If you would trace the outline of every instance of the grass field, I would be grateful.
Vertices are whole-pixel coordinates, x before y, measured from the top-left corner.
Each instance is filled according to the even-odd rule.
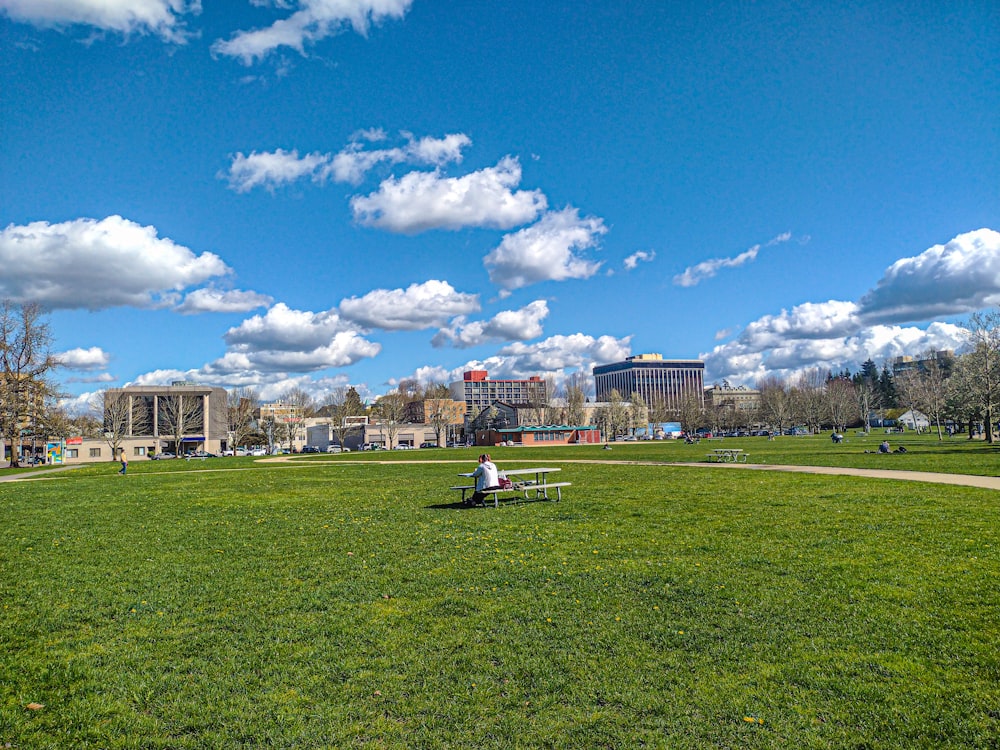
[[[700,460],[711,445],[633,444],[601,449],[494,450],[497,459],[563,466],[564,500],[473,510],[458,509],[448,490],[476,451],[446,450],[303,458],[288,464],[260,464],[247,459],[132,463],[126,478],[110,463],[55,475],[49,480],[0,484],[0,744],[18,748],[448,748],[745,748],[987,748],[1000,746],[1000,504],[994,491],[893,481],[648,465],[576,464],[571,458],[658,461]],[[728,441],[771,463],[901,462],[896,468],[988,474],[998,455],[983,445],[915,440],[906,456],[864,455],[860,440],[833,447],[826,439],[788,439]],[[465,461],[458,464],[414,463],[433,459]]]

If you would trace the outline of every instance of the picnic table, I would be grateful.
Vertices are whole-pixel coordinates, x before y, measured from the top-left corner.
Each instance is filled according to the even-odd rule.
[[[733,463],[740,462],[746,463],[748,459],[748,455],[742,449],[734,448],[719,448],[713,450],[707,454],[707,460],[711,462]]]
[[[499,471],[498,475],[501,480],[506,479],[510,480],[511,486],[483,490],[484,494],[493,495],[494,501],[494,506],[498,508],[501,494],[513,493],[512,497],[515,501],[522,496],[524,500],[541,499],[561,501],[561,487],[571,486],[571,482],[554,482],[549,479],[549,474],[561,471],[558,467],[536,467],[534,468],[510,469]],[[463,503],[467,493],[475,491],[475,485],[452,486],[450,490],[461,491]],[[457,475],[466,478],[474,477],[472,471]],[[548,489],[556,489],[555,497],[549,497]]]

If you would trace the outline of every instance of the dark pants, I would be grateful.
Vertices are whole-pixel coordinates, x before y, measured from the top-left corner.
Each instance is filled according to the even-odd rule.
[[[472,495],[471,502],[472,505],[476,505],[485,504],[486,494],[482,491],[477,491]],[[488,487],[484,490],[492,490],[499,489],[499,485],[496,486]]]

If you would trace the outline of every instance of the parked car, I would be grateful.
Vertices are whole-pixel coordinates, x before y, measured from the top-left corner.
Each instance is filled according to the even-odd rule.
[[[186,455],[192,458],[212,458],[217,457],[217,455],[203,450],[198,450],[187,454]]]
[[[257,447],[252,449],[249,453],[250,456],[258,457],[262,457],[267,455],[267,450],[263,447]]]
[[[159,460],[172,459],[177,458],[175,454],[168,452],[159,452],[161,453],[156,453],[151,456],[151,460]]]
[[[307,445],[302,448],[301,453],[305,454],[308,453],[319,453],[321,452],[318,446],[311,445]]]
[[[440,446],[436,443],[430,442],[424,442],[420,444],[420,448],[422,449],[427,448],[437,448]]]

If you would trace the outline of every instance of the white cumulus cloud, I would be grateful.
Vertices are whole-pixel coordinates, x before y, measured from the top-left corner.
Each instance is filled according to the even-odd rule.
[[[183,303],[177,307],[175,311],[185,314],[193,314],[209,312],[229,313],[238,312],[246,312],[261,307],[265,307],[271,304],[273,300],[270,296],[257,293],[252,291],[236,290],[222,290],[214,288],[204,288],[193,291],[186,296]]]
[[[506,290],[516,289],[546,280],[562,280],[574,278],[588,278],[597,272],[601,264],[582,257],[579,252],[597,245],[599,239],[607,230],[600,218],[593,217],[581,218],[577,209],[568,207],[562,210],[547,213],[535,224],[503,238],[499,246],[489,253],[484,260],[491,280]]]
[[[106,368],[110,361],[110,355],[99,347],[94,346],[87,348],[75,348],[55,355],[63,367],[74,370],[91,371]]]
[[[708,377],[750,383],[768,373],[788,375],[816,367],[835,371],[847,368],[855,369],[869,357],[878,362],[895,356],[919,354],[927,350],[960,349],[966,341],[966,330],[952,323],[937,321],[923,328],[917,325],[937,317],[971,313],[1000,303],[1000,233],[989,228],[961,234],[944,244],[934,246],[915,256],[903,258],[892,264],[873,288],[857,302],[833,300],[819,303],[805,303],[775,315],[766,315],[748,324],[735,340],[718,345],[704,356]]]
[[[364,358],[377,356],[382,346],[367,340],[351,325],[343,321],[335,311],[315,312],[295,310],[280,302],[272,307],[263,315],[256,315],[228,331],[224,336],[228,349],[225,355],[206,367],[209,374],[230,376],[255,371],[272,372],[305,372],[350,365]]]
[[[859,317],[867,323],[915,321],[924,321],[950,315],[961,314],[1000,304],[1000,232],[985,228],[959,235],[943,245],[935,245],[916,256],[900,259],[890,266],[874,288],[859,300]]]
[[[297,9],[290,15],[276,21],[268,27],[247,31],[239,31],[228,40],[217,40],[212,47],[213,53],[237,58],[245,65],[249,65],[281,47],[289,47],[304,55],[305,47],[332,36],[349,27],[359,34],[366,35],[371,26],[387,20],[403,19],[413,0],[299,0],[294,4],[281,2],[275,4],[282,8],[293,7]]]
[[[182,290],[229,274],[230,270],[219,257],[211,253],[196,254],[189,249],[159,235],[153,226],[143,226],[118,216],[111,216],[101,220],[82,219],[52,224],[42,221],[21,225],[10,225],[0,233],[0,296],[17,301],[34,301],[50,309],[99,309],[120,306],[147,308],[173,304]]]
[[[184,42],[188,35],[184,29],[183,17],[188,14],[195,14],[201,11],[201,0],[0,0],[0,10],[14,20],[45,28],[59,28],[80,24],[125,35],[138,34],[152,34],[172,42]]]
[[[365,329],[379,328],[386,330],[418,330],[443,325],[448,319],[480,311],[479,295],[457,292],[447,281],[431,280],[420,284],[413,284],[405,289],[376,289],[360,297],[353,297],[342,300],[339,306],[340,316]]]
[[[240,152],[232,160],[227,176],[230,188],[239,193],[245,193],[256,187],[263,187],[272,191],[277,187],[294,182],[305,176],[315,176],[317,169],[329,162],[329,156],[316,152],[300,157],[297,150],[286,151],[281,149],[271,152],[252,152],[248,157]]]
[[[507,156],[496,165],[459,177],[444,177],[439,170],[428,172],[413,171],[400,178],[389,178],[382,182],[378,190],[366,196],[356,196],[350,201],[355,220],[361,224],[400,233],[411,234],[433,229],[459,229],[465,227],[486,227],[506,229],[533,221],[548,203],[540,190],[515,190],[521,179],[521,166],[516,158]]]
[[[537,300],[520,309],[501,311],[490,320],[467,322],[464,316],[455,319],[450,326],[439,331],[432,340],[434,347],[451,346],[457,348],[467,348],[497,341],[522,341],[538,337],[543,333],[541,322],[549,313],[547,302],[543,300]]]

